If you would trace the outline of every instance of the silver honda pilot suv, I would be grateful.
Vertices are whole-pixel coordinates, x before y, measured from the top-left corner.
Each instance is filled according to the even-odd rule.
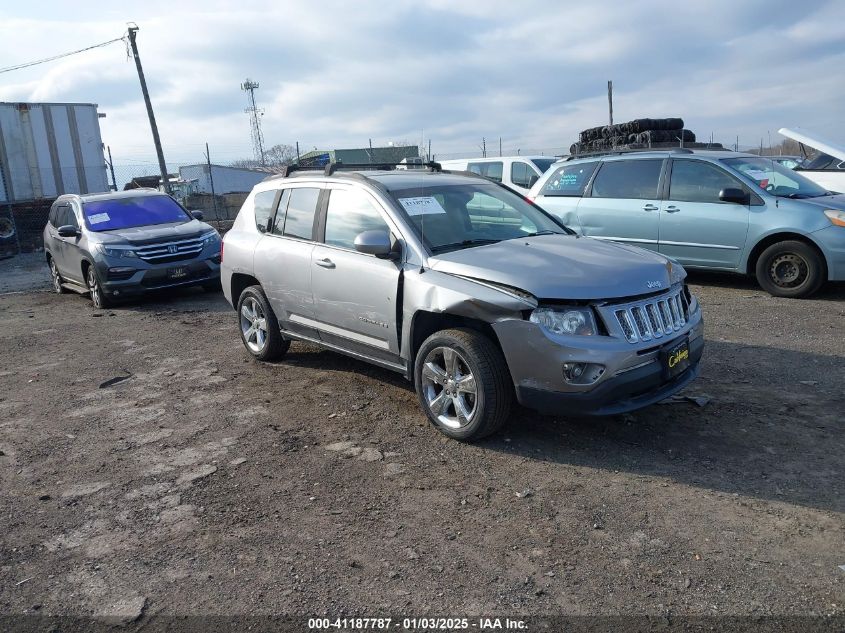
[[[398,372],[414,382],[419,401],[430,421],[447,436],[466,441],[493,434],[507,420],[514,396],[524,406],[549,414],[618,414],[666,399],[696,378],[703,349],[703,322],[698,302],[685,285],[685,269],[662,255],[642,249],[578,236],[545,211],[504,186],[467,172],[445,172],[434,162],[424,170],[395,170],[389,166],[328,166],[323,170],[290,169],[255,186],[224,240],[221,280],[226,298],[236,310],[243,344],[255,358],[266,361],[281,358],[293,340],[307,341]]]

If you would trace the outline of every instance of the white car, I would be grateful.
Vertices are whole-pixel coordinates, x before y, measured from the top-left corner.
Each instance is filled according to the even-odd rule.
[[[459,159],[439,161],[442,169],[456,171],[469,171],[506,185],[512,189],[526,195],[534,184],[557,159],[553,157],[539,156],[515,156]]]
[[[845,191],[845,147],[830,141],[825,140],[817,135],[798,129],[781,128],[778,133],[818,151],[819,155],[796,169],[806,177],[828,190],[841,193]]]

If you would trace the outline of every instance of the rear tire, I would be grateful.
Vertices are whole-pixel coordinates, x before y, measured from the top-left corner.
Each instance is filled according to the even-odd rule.
[[[415,386],[421,406],[432,424],[448,437],[463,441],[474,441],[493,434],[505,424],[512,408],[513,388],[506,362],[499,348],[485,335],[470,329],[458,328],[436,332],[426,339],[417,353],[414,371]]]
[[[245,289],[239,298],[237,310],[239,329],[244,346],[253,357],[261,361],[274,361],[282,357],[289,349],[290,341],[282,336],[276,317],[261,287],[256,284]]]
[[[773,296],[789,298],[805,298],[810,296],[820,288],[824,281],[824,263],[818,252],[811,246],[804,242],[796,240],[789,240],[772,244],[760,254],[756,264],[756,277],[761,287]]]

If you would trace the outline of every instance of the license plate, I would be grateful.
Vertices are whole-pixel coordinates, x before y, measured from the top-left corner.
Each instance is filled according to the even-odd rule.
[[[188,272],[185,267],[174,268],[168,269],[167,273],[168,279],[179,279],[187,276]]]
[[[664,375],[668,378],[676,376],[686,370],[690,364],[690,355],[688,338],[665,349],[662,354],[662,358]]]

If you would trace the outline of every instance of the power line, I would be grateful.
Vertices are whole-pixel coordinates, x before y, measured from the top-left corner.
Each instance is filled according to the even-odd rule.
[[[124,34],[124,36],[74,51],[39,60],[4,68],[0,68],[0,73],[4,73],[36,65],[53,61],[90,50],[108,45],[120,41],[125,41],[126,37]]]

